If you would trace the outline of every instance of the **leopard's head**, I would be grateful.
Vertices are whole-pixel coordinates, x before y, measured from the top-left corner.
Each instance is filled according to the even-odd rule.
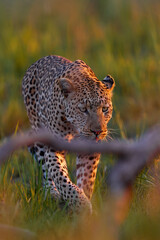
[[[73,63],[72,67],[59,80],[59,84],[63,98],[63,102],[66,120],[71,123],[77,133],[77,137],[93,139],[100,140],[105,138],[107,134],[107,122],[111,119],[112,115],[112,102],[111,100],[112,96],[112,92],[115,85],[114,79],[109,75],[102,80],[104,81],[99,81],[95,75],[89,67],[85,63],[80,60]]]

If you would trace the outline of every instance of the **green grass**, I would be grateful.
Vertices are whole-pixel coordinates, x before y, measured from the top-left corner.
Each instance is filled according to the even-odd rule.
[[[135,139],[140,137],[148,128],[160,121],[160,103],[159,99],[160,85],[160,4],[159,0],[93,0],[67,0],[56,0],[36,1],[26,0],[4,1],[0,0],[0,24],[1,28],[0,47],[0,137],[2,138],[17,131],[22,131],[30,126],[28,121],[21,93],[21,84],[23,76],[28,67],[39,58],[51,54],[61,55],[72,60],[83,59],[93,70],[99,79],[103,79],[108,73],[115,77],[116,85],[113,97],[114,110],[112,119],[109,125],[111,138]],[[94,194],[92,200],[94,212],[89,221],[78,217],[67,214],[65,209],[61,210],[59,204],[51,200],[49,195],[45,199],[43,190],[41,187],[40,170],[25,148],[12,155],[7,163],[1,167],[0,176],[0,222],[30,229],[38,233],[39,239],[86,239],[86,233],[88,238],[111,239],[109,235],[110,229],[104,209],[106,209],[107,181],[108,173],[116,160],[111,156],[103,156],[99,166]],[[159,227],[160,213],[159,200],[159,163],[158,158],[154,167],[156,174],[147,169],[138,177],[134,187],[133,199],[128,216],[119,230],[121,239],[159,239],[160,232]],[[75,182],[75,166],[74,155],[67,155],[67,161],[71,179]]]
[[[110,239],[109,235],[111,230],[108,226],[108,222],[110,219],[114,210],[112,205],[107,205],[109,196],[107,190],[107,177],[109,172],[115,161],[111,155],[107,157],[103,156],[99,165],[93,198],[92,197],[93,211],[93,216],[86,218],[75,215],[70,215],[66,209],[66,207],[61,207],[58,203],[51,199],[49,193],[46,198],[41,185],[41,170],[32,158],[27,151],[21,150],[16,153],[10,158],[9,162],[2,166],[1,170],[0,187],[0,196],[1,206],[0,223],[3,223],[28,229],[36,233],[39,239],[46,239],[50,236],[51,239],[74,239],[75,237],[78,239],[85,239],[86,233],[88,239],[92,239],[94,231],[95,230],[100,239]],[[119,229],[120,239],[141,239],[141,237],[146,237],[143,239],[158,239],[159,234],[160,232],[158,222],[160,219],[160,209],[159,202],[160,198],[156,175],[153,176],[149,170],[144,170],[137,179],[136,183],[134,185],[133,198],[127,218],[120,228],[120,229],[115,227],[114,231]],[[75,166],[73,163],[74,155],[68,155],[67,160],[72,181],[75,181]],[[155,170],[158,174],[159,162],[156,162]],[[154,228],[154,235],[151,234]],[[71,158],[71,165],[69,161]],[[77,232],[78,232],[78,236],[76,237]]]

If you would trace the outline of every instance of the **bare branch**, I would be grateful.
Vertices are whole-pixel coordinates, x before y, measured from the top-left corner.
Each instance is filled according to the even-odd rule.
[[[119,158],[116,164],[113,168],[110,175],[109,180],[109,185],[112,192],[113,193],[118,194],[132,184],[138,174],[142,171],[144,167],[151,163],[154,159],[160,152],[160,127],[158,126],[157,126],[145,134],[140,140],[133,143],[131,149],[128,153],[124,151],[123,158]]]
[[[42,130],[36,134],[30,134],[30,131],[28,131],[22,135],[17,135],[9,138],[4,141],[6,142],[2,144],[0,148],[0,164],[1,164],[8,158],[10,154],[16,150],[25,146],[31,145],[36,142],[40,142],[53,147],[54,148],[60,151],[65,150],[69,152],[82,153],[86,154],[99,152],[103,153],[114,154],[122,154],[126,151],[130,151],[131,144],[126,143],[122,141],[120,142],[116,141],[111,143],[104,142],[100,143],[96,143],[95,141],[84,140],[86,141],[78,140],[72,140],[70,143],[65,140],[61,138],[56,137],[50,133]]]
[[[125,188],[134,181],[135,178],[146,165],[151,162],[158,153],[160,153],[160,126],[157,126],[145,134],[142,138],[137,141],[132,142],[118,141],[97,143],[93,141],[89,141],[72,140],[70,143],[63,139],[58,138],[45,131],[42,131],[36,134],[31,135],[29,131],[21,135],[14,136],[7,139],[5,143],[1,144],[0,151],[0,166],[8,158],[11,153],[20,148],[29,145],[31,145],[35,142],[41,142],[54,148],[60,151],[65,150],[69,152],[84,153],[84,154],[100,152],[106,154],[113,154],[119,157],[117,162],[112,170],[109,180],[109,184],[110,188],[113,192],[119,192]]]

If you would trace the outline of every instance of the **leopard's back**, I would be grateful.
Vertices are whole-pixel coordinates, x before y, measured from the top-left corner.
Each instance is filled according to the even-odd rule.
[[[43,111],[42,107],[44,107],[44,111],[45,111],[45,107],[44,100],[49,98],[48,94],[52,91],[53,85],[55,80],[60,76],[61,76],[71,62],[71,61],[63,57],[58,56],[54,55],[49,55],[51,56],[47,56],[40,59],[29,67],[25,74],[23,78],[22,85],[22,93],[26,107],[28,116],[31,123],[32,127],[37,128],[39,128],[40,123],[39,120],[40,115]],[[41,120],[43,123],[43,116],[41,116]]]

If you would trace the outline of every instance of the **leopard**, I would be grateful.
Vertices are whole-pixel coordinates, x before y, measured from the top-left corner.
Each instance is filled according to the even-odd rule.
[[[68,141],[74,139],[100,141],[105,140],[108,133],[107,125],[112,116],[113,107],[112,104],[112,98],[115,81],[111,75],[107,75],[103,80],[99,80],[93,71],[84,61],[80,60],[72,61],[63,57],[55,55],[50,55],[40,59],[31,65],[26,72],[23,78],[22,85],[22,94],[33,134],[37,132],[41,129],[45,129],[58,138],[60,137]],[[28,147],[30,152],[34,157],[38,164],[42,166],[42,183],[45,190],[50,192],[51,196],[58,201],[62,200],[67,203],[70,209],[79,212],[86,209],[92,212],[91,198],[93,193],[97,170],[100,158],[100,153],[88,154],[77,154],[75,167],[76,169],[76,184],[70,179],[66,161],[66,156],[67,152],[63,151],[58,151],[52,147],[46,145],[39,142],[37,142]]]

